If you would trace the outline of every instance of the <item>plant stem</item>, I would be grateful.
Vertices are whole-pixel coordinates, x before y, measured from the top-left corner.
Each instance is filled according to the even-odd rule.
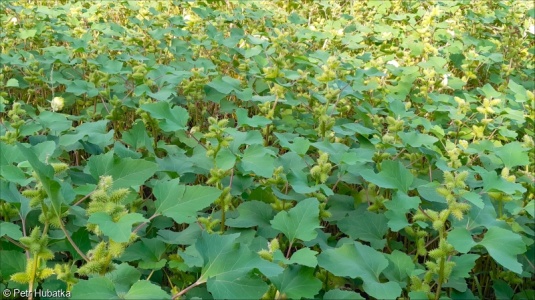
[[[435,300],[439,300],[440,298],[441,290],[444,279],[445,258],[446,257],[441,257],[440,259],[439,268],[439,272],[438,277],[439,275],[437,286],[435,297]],[[440,240],[443,241],[444,239],[444,235],[445,229],[441,228],[439,232]]]
[[[190,290],[204,283],[203,281],[196,281],[196,282],[184,289],[179,292],[172,297],[173,300],[174,300],[185,294]]]
[[[439,270],[439,274],[438,283],[435,296],[435,300],[439,300],[440,298],[441,291],[442,285],[444,278],[445,259],[446,258],[441,258],[440,263]]]
[[[91,261],[87,258],[87,257],[78,247],[74,242],[70,236],[71,235],[67,232],[65,227],[61,219],[60,218],[59,222],[61,229],[70,243],[78,254],[87,262]]]
[[[290,242],[289,246],[288,247],[286,255],[286,259],[288,259],[290,255],[291,250],[293,243],[294,242]]]
[[[142,223],[135,228],[132,232],[133,233],[137,233],[137,231],[139,231],[142,227],[148,223],[153,219],[161,215],[157,213],[153,215],[147,220],[148,221]]]
[[[38,266],[38,262],[39,256],[37,255],[35,255],[33,263],[33,270],[30,278],[29,285],[29,290],[30,292],[28,300],[33,300],[34,283],[35,279],[35,274],[37,270]]]

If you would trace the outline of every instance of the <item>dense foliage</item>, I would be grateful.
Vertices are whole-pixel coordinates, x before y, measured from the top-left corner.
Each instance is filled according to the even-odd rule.
[[[0,223],[0,289],[68,291],[72,299],[260,299],[399,299],[471,299],[476,298],[533,299],[535,295],[534,194],[534,98],[535,12],[532,1],[222,1],[19,1],[0,2],[0,117]]]

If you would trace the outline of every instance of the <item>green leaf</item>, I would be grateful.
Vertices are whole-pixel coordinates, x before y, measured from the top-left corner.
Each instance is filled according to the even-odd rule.
[[[239,80],[227,76],[223,76],[225,77],[215,79],[206,85],[214,89],[220,93],[228,95],[229,94],[233,91],[238,90],[240,90],[240,84],[241,84]]]
[[[403,252],[396,250],[394,250],[391,254],[387,255],[387,259],[390,261],[389,266],[385,269],[384,273],[386,277],[391,281],[398,282],[401,286],[405,287],[408,277],[410,277],[415,269],[415,265],[411,257]]]
[[[155,201],[156,213],[159,213],[165,216],[173,218],[178,223],[190,223],[196,221],[197,213],[211,204],[220,196],[221,190],[213,187],[203,186],[191,186],[179,185],[179,179],[175,179],[167,182],[160,182],[153,188],[153,192],[157,200]]]
[[[310,141],[302,137],[298,137],[294,139],[292,144],[289,147],[292,151],[300,155],[305,155],[309,148],[311,144]]]
[[[140,260],[138,267],[145,269],[161,269],[162,260],[165,265],[165,259],[161,259],[163,254],[166,249],[166,244],[162,241],[156,238],[149,239],[147,238],[141,238],[140,240],[135,242],[134,244],[127,248],[121,258],[124,261],[135,261]]]
[[[459,251],[461,253],[468,253],[472,247],[478,244],[473,240],[471,233],[465,228],[461,227],[456,227],[448,233],[447,240],[450,244],[454,246],[455,250]]]
[[[468,201],[480,209],[484,207],[484,203],[480,194],[473,192],[466,192],[468,193],[464,193],[461,197],[466,200]]]
[[[384,202],[385,207],[389,210],[384,213],[384,214],[388,220],[388,226],[392,231],[397,232],[402,229],[409,225],[407,218],[407,214],[412,210],[416,210],[421,202],[421,200],[418,196],[410,197],[404,193],[399,191],[394,194],[391,201]]]
[[[277,233],[271,226],[270,222],[275,214],[272,208],[269,204],[263,202],[252,200],[254,201],[248,201],[243,203],[238,206],[237,210],[239,214],[237,218],[227,220],[226,223],[228,226],[238,228],[248,228],[258,226],[258,235],[266,237],[274,237]]]
[[[17,79],[13,78],[12,78],[8,80],[6,84],[6,87],[19,87],[19,81]]]
[[[255,128],[258,127],[264,127],[272,123],[272,121],[262,116],[258,116],[256,115],[252,117],[248,117],[248,112],[246,109],[240,108],[235,110],[239,128],[245,125]]]
[[[42,111],[39,116],[39,122],[44,126],[42,127],[47,128],[53,131],[61,132],[70,129],[72,125],[72,121],[68,120],[64,115],[59,113],[47,111]],[[54,142],[54,151],[56,146]]]
[[[189,113],[185,108],[177,106],[171,108],[171,104],[168,102],[159,102],[155,103],[144,104],[139,107],[148,112],[154,119],[163,120],[159,122],[159,127],[164,131],[169,132],[173,132],[178,130],[182,130],[186,129],[189,117]]]
[[[393,189],[397,189],[406,193],[408,192],[410,187],[414,180],[414,176],[412,174],[401,162],[397,161],[385,161],[381,164],[382,170],[380,173],[376,174],[372,170],[368,169],[361,171],[360,173],[363,178],[368,181],[375,184],[380,187]]]
[[[104,276],[113,282],[117,293],[126,293],[130,288],[133,284],[139,280],[141,276],[141,272],[135,268],[126,263],[123,263],[117,266],[116,266],[114,270]]]
[[[130,213],[123,216],[116,222],[114,222],[109,214],[102,212],[93,213],[88,219],[88,222],[98,225],[103,234],[107,236],[114,241],[119,243],[128,242],[130,238],[133,224],[148,221],[141,214],[137,213]]]
[[[22,251],[14,251],[0,250],[1,272],[0,271],[1,278],[6,281],[6,282],[10,280],[10,276],[16,273],[25,271],[27,259],[25,255]]]
[[[153,142],[147,133],[145,125],[142,121],[138,121],[127,131],[122,134],[123,141],[135,149],[139,149],[144,148],[152,152],[154,151],[152,146]]]
[[[332,289],[325,293],[323,297],[323,300],[363,300],[366,298],[364,298],[359,294],[355,292],[351,291],[336,289]]]
[[[511,231],[497,227],[490,227],[479,245],[484,246],[495,261],[507,269],[512,271],[518,274],[522,274],[522,265],[517,261],[517,256],[526,252],[526,246],[523,241],[521,236]]]
[[[158,286],[146,280],[140,280],[132,285],[132,286],[126,295],[124,295],[124,299],[169,299],[170,295],[164,291]]]
[[[236,162],[236,156],[227,148],[222,148],[217,154],[215,161],[217,167],[223,170],[228,170],[234,167],[234,166]]]
[[[533,218],[535,215],[535,200],[530,200],[528,204],[527,203],[523,209]]]
[[[291,263],[292,263],[309,267],[313,268],[317,266],[317,259],[316,254],[317,256],[318,252],[306,247],[306,248],[299,249],[299,250],[293,253],[289,261]]]
[[[98,95],[98,91],[95,86],[93,82],[88,82],[84,80],[81,80],[77,79],[72,81],[69,85],[67,85],[66,91],[67,93],[71,93],[77,96],[81,96],[81,95],[85,94],[89,97],[93,97],[97,95]]]
[[[2,171],[2,172],[1,176],[8,181],[19,184],[19,185],[24,186],[28,185],[32,180],[33,182],[33,178],[27,178],[25,173],[19,167],[12,165],[3,165],[2,167],[1,165]]]
[[[270,279],[280,293],[285,295],[291,299],[302,299],[300,298],[312,299],[318,293],[322,286],[322,282],[314,276],[314,270],[313,268],[291,265],[285,269],[283,273]]]
[[[510,169],[517,166],[525,166],[529,164],[529,158],[527,153],[528,149],[524,148],[521,143],[517,142],[512,142],[500,147],[495,149],[494,153],[504,162],[505,167]]]
[[[372,247],[379,250],[385,247],[386,241],[384,237],[388,230],[387,219],[384,214],[378,214],[367,211],[351,211],[347,216],[338,222],[338,226],[342,232],[350,236],[352,239],[365,241],[370,243]]]
[[[489,171],[477,166],[472,168],[477,171],[481,177],[483,181],[483,189],[485,192],[496,191],[500,191],[511,195],[517,192],[523,193],[527,190],[521,184],[514,182],[510,182],[506,180],[493,171]]]
[[[501,93],[496,91],[489,83],[486,83],[480,90],[483,94],[486,97],[490,99],[493,98],[498,98],[502,96],[502,94]]]
[[[71,299],[78,299],[82,300],[91,299],[120,299],[118,296],[113,283],[110,279],[103,277],[95,277],[88,280],[81,280],[73,286],[71,293]]]
[[[267,276],[276,276],[282,272],[282,268],[276,264],[263,260],[255,253],[248,249],[246,245],[237,243],[236,240],[239,234],[224,235],[210,234],[203,231],[202,235],[195,245],[195,247],[201,256],[203,261],[203,265],[198,283],[207,282],[208,291],[217,299],[258,299],[267,291],[268,287],[260,278],[250,272],[255,268]]]
[[[493,287],[496,298],[497,299],[512,299],[514,294],[514,290],[509,286],[509,284],[502,280],[498,279],[499,280],[493,280]]]
[[[450,276],[452,278],[456,277],[463,278],[468,278],[472,276],[471,273],[475,265],[476,261],[480,256],[477,254],[466,254],[458,256],[452,256],[451,261],[455,263],[455,265]]]
[[[36,173],[38,177],[41,182],[43,188],[46,192],[51,201],[53,210],[57,216],[61,216],[61,206],[64,201],[63,195],[60,191],[61,187],[60,183],[54,178],[54,171],[51,165],[46,165],[39,160],[33,150],[26,147],[19,143],[18,142],[17,146],[19,150],[24,156],[28,161]]]
[[[142,159],[122,158],[114,158],[113,151],[110,151],[105,154],[92,156],[88,161],[87,165],[92,176],[96,179],[104,175],[109,175],[113,177],[113,188],[128,188],[141,185],[156,172],[158,167],[156,163]]]
[[[267,290],[267,286],[261,278],[255,277],[249,275],[245,277],[235,278],[228,277],[212,278],[207,280],[208,289],[213,296],[214,294],[214,299],[260,299]]]
[[[515,101],[518,102],[523,102],[527,101],[527,90],[521,85],[516,83],[513,79],[509,79],[508,85],[508,89],[513,93]]]
[[[326,250],[318,256],[318,262],[319,266],[324,268],[335,275],[353,278],[360,277],[363,281],[363,287],[364,291],[374,298],[385,299],[396,299],[401,293],[401,286],[396,282],[382,282],[380,275],[387,267],[389,263],[383,254],[370,247],[363,245],[358,242],[343,244],[340,248]]]
[[[38,30],[32,29],[22,29],[21,27],[19,35],[21,39],[25,40],[29,38],[33,38],[36,35],[37,31]]]
[[[427,134],[423,134],[416,131],[412,131],[410,132],[398,132],[398,136],[402,139],[403,143],[412,147],[419,147],[424,146],[429,148],[430,147],[439,140],[435,137],[431,136]]]
[[[0,237],[2,237],[6,235],[11,238],[18,241],[23,235],[20,226],[17,225],[13,223],[7,222],[1,222],[0,225]]]
[[[263,177],[268,178],[272,176],[275,166],[274,165],[275,159],[273,156],[273,152],[261,145],[250,145],[244,152],[241,162],[241,166],[245,172],[250,172]]]
[[[282,211],[277,214],[271,222],[273,228],[283,233],[289,240],[291,244],[297,239],[304,241],[309,241],[315,238],[318,233],[314,230],[321,227],[319,224],[319,201],[315,198],[308,198],[300,202],[293,208],[288,211]]]

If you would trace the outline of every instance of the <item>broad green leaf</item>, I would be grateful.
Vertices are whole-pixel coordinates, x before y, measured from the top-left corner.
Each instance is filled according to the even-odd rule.
[[[158,230],[158,239],[168,244],[189,245],[194,244],[201,234],[201,228],[196,224],[192,224],[185,229],[179,232],[177,232],[170,230]]]
[[[186,129],[189,117],[189,113],[185,108],[177,106],[171,107],[172,104],[168,102],[159,102],[155,103],[144,104],[139,107],[148,112],[154,118],[160,120],[159,125],[162,130],[168,132],[172,132]]]
[[[130,288],[133,284],[139,280],[141,276],[141,272],[135,268],[126,263],[123,263],[117,266],[116,266],[114,270],[104,276],[113,282],[117,293],[126,293]]]
[[[114,137],[114,130],[108,130],[107,125],[108,127],[109,120],[100,120],[95,122],[86,122],[76,127],[73,133],[64,134],[59,137],[59,145],[69,148],[78,147],[78,144],[80,141],[89,142],[100,147],[104,147],[114,143],[113,135]]]
[[[244,202],[238,206],[237,210],[239,214],[237,218],[227,220],[226,225],[237,228],[248,228],[258,226],[258,235],[266,237],[274,237],[277,233],[271,226],[270,222],[273,218],[275,214],[272,207],[269,204],[254,200],[245,202]]]
[[[410,197],[404,193],[398,191],[393,195],[392,200],[384,203],[385,207],[389,210],[384,213],[384,214],[388,220],[388,226],[392,231],[397,232],[402,229],[409,225],[407,218],[407,213],[418,208],[418,206],[421,202],[421,199],[418,197]]]
[[[120,299],[118,296],[113,283],[110,279],[103,277],[95,277],[88,280],[81,280],[73,286],[71,293],[71,299],[78,299],[82,300],[91,299]]]
[[[3,165],[2,167],[1,165],[2,172],[1,176],[8,181],[15,183],[19,185],[24,186],[28,185],[28,184],[35,179],[31,178],[27,178],[25,173],[19,167],[12,165]]]
[[[6,281],[10,281],[10,276],[16,273],[20,272],[24,272],[26,267],[26,263],[27,259],[23,251],[16,251],[0,250],[1,272],[0,271],[1,278]]]
[[[401,293],[401,287],[396,281],[384,282],[380,279],[380,275],[388,266],[388,261],[383,254],[370,247],[363,245],[358,242],[343,244],[340,248],[326,250],[318,256],[318,263],[320,267],[324,268],[335,275],[353,278],[360,277],[363,281],[363,287],[364,291],[374,298],[385,299],[396,299]]]
[[[314,268],[317,266],[317,259],[316,254],[317,256],[318,252],[310,249],[311,248],[305,247],[293,253],[289,260],[290,263],[294,263],[296,264]]]
[[[282,211],[277,214],[271,222],[273,228],[280,231],[287,236],[291,244],[297,239],[304,241],[309,241],[315,238],[318,233],[314,230],[321,227],[319,224],[319,201],[315,198],[308,198],[300,202],[294,207],[288,211]]]
[[[505,167],[510,168],[510,169],[517,166],[525,166],[529,164],[529,158],[527,153],[528,149],[524,148],[521,143],[517,142],[512,142],[500,147],[495,149],[494,153],[504,162]]]
[[[263,177],[268,178],[272,176],[275,166],[274,164],[275,160],[273,156],[273,152],[266,148],[261,145],[250,145],[244,152],[241,162],[242,169],[246,172],[250,172]]]
[[[222,148],[217,154],[215,159],[215,163],[217,167],[223,170],[228,170],[234,167],[234,166],[236,162],[236,156],[227,148]]]
[[[495,261],[507,269],[512,271],[518,274],[522,274],[522,266],[517,259],[517,255],[521,254],[526,252],[526,246],[520,235],[511,231],[497,227],[490,227],[485,234],[483,240],[479,242],[479,245],[484,246]]]
[[[294,139],[292,144],[289,146],[292,151],[300,155],[305,155],[307,152],[310,146],[310,141],[302,137],[298,137]]]
[[[161,258],[166,249],[166,244],[162,241],[156,238],[149,239],[147,238],[142,238],[127,248],[121,258],[122,261],[140,261],[137,268],[150,269],[161,269],[166,262],[166,260]]]
[[[373,248],[380,250],[385,247],[386,241],[384,237],[388,230],[387,219],[384,214],[378,214],[367,211],[351,211],[346,217],[338,222],[338,226],[342,232],[348,235],[353,239],[369,242]]]
[[[398,135],[406,145],[408,145],[412,147],[420,147],[424,146],[429,148],[430,147],[439,140],[435,137],[431,136],[427,134],[423,134],[416,131],[412,131],[410,132],[399,132]]]
[[[272,121],[262,116],[258,116],[256,115],[252,117],[248,117],[247,113],[247,109],[240,108],[235,110],[239,128],[245,125],[255,128],[258,127],[264,127],[272,123]]]
[[[220,93],[228,95],[229,94],[233,91],[238,90],[240,90],[240,81],[230,77],[226,76],[223,76],[225,77],[215,79],[208,83],[208,86],[215,89],[216,90]]]
[[[459,251],[461,253],[468,253],[472,247],[478,244],[473,240],[471,233],[465,228],[461,227],[456,227],[448,233],[447,239],[450,244],[454,246],[455,250]]]
[[[468,278],[472,276],[471,274],[477,260],[480,256],[476,254],[466,254],[458,256],[452,256],[451,261],[455,263],[455,265],[450,276],[453,278],[456,277],[464,278]]]
[[[258,277],[253,277],[253,275],[247,275],[243,277],[233,278],[229,276],[222,276],[218,278],[212,277],[208,279],[207,283],[208,289],[215,299],[260,299],[267,290],[268,287],[262,279]]]
[[[466,192],[468,193],[464,193],[461,197],[464,199],[465,199],[471,203],[479,208],[483,208],[484,207],[484,203],[482,199],[480,194],[473,192]]]
[[[500,191],[511,195],[517,192],[524,193],[527,189],[520,184],[515,182],[510,182],[506,180],[493,171],[488,171],[480,167],[473,167],[473,169],[477,171],[481,177],[483,181],[483,188],[485,192],[496,191]]]
[[[322,282],[314,276],[314,269],[309,267],[290,265],[285,269],[283,273],[270,279],[280,293],[286,294],[291,299],[302,299],[300,298],[312,299],[320,290],[322,286]]]
[[[20,32],[20,38],[24,40],[29,39],[27,38],[32,38],[36,35],[37,31],[38,30],[32,29],[22,29],[21,27]]]
[[[533,218],[535,215],[535,200],[530,200],[528,204],[525,205],[524,210]]]
[[[501,93],[496,91],[489,83],[487,83],[481,88],[479,88],[481,92],[482,92],[484,96],[490,99],[493,98],[498,98],[502,96],[502,94]]]
[[[147,133],[145,125],[142,121],[138,121],[127,131],[122,134],[123,141],[135,149],[146,148],[150,153],[154,151],[152,146],[153,142]]]
[[[130,238],[133,224],[148,221],[141,214],[137,213],[130,213],[123,216],[116,222],[114,222],[109,214],[102,212],[93,213],[88,219],[88,222],[98,225],[103,234],[107,236],[114,241],[121,243],[128,242]]]
[[[44,128],[48,128],[52,131],[61,132],[70,129],[72,125],[72,121],[68,120],[64,115],[59,113],[47,111],[42,111],[39,116],[39,121]],[[54,150],[56,148],[54,143]]]
[[[85,94],[89,97],[93,97],[97,95],[98,95],[98,91],[95,86],[93,82],[89,82],[84,80],[77,79],[72,81],[69,85],[67,85],[66,91],[67,93],[71,93],[77,96],[81,96],[81,95]]]
[[[17,241],[23,236],[22,233],[20,226],[17,225],[13,223],[7,222],[3,222],[3,220],[0,224],[0,237],[2,237],[5,235]]]
[[[211,204],[220,196],[221,190],[213,187],[205,186],[191,186],[179,185],[179,179],[175,179],[167,182],[160,182],[153,188],[153,192],[157,200],[155,201],[156,213],[159,213],[165,216],[173,218],[178,223],[190,223],[197,219],[197,213]]]
[[[282,268],[275,264],[262,259],[245,245],[235,242],[239,234],[224,235],[210,234],[203,231],[202,235],[195,245],[195,247],[201,256],[203,261],[203,266],[201,271],[201,275],[198,281],[200,283],[207,282],[208,291],[217,299],[243,299],[247,298],[251,299],[258,298],[267,290],[268,286],[258,277],[252,275],[251,271],[256,268],[266,276],[276,276],[282,272]],[[237,282],[234,284],[229,284],[232,282]]]
[[[129,291],[124,295],[124,299],[165,299],[169,299],[170,295],[164,291],[157,285],[146,280],[140,280],[133,284]]]
[[[493,286],[494,292],[496,296],[496,299],[512,299],[514,294],[514,290],[510,287],[508,283],[502,280],[498,279],[497,280],[493,280]]]
[[[96,179],[104,175],[111,175],[113,178],[113,188],[129,188],[135,186],[141,185],[156,172],[158,167],[157,164],[143,159],[121,158],[115,158],[113,151],[110,151],[105,154],[92,156],[88,161],[87,165],[92,176]]]
[[[43,188],[46,192],[52,204],[53,210],[57,216],[60,216],[62,212],[61,210],[61,206],[64,201],[64,197],[60,191],[61,187],[60,183],[54,178],[54,171],[52,166],[44,164],[39,160],[33,150],[26,147],[19,143],[17,146],[19,150],[24,156],[28,161],[36,173],[38,177],[41,182]]]
[[[394,281],[399,283],[403,287],[405,287],[407,279],[411,276],[414,269],[415,269],[415,265],[411,257],[403,252],[396,250],[395,249],[392,253],[386,256],[389,261],[389,266],[385,269],[384,274],[390,281]]]
[[[381,164],[382,170],[377,174],[372,171],[373,170],[367,169],[360,172],[360,173],[363,178],[368,181],[375,184],[380,187],[393,189],[397,189],[406,193],[407,193],[414,180],[414,176],[412,174],[401,162],[397,161],[385,161]]]
[[[366,298],[364,298],[359,294],[355,292],[351,291],[336,289],[332,289],[325,293],[323,297],[324,300],[363,300]]]
[[[510,79],[508,83],[508,89],[514,94],[514,98],[516,102],[525,102],[527,99],[527,91],[522,85],[518,84],[512,79]]]
[[[8,80],[6,84],[6,87],[19,87],[19,81],[17,79],[13,78],[12,78]]]

